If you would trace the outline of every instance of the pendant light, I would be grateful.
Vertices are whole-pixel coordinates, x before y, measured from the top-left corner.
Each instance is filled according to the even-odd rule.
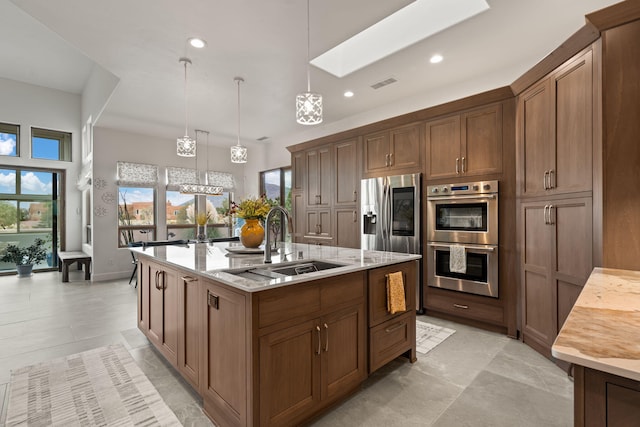
[[[188,64],[191,64],[191,59],[182,56],[178,61],[184,64],[184,75],[185,109],[185,135],[181,138],[177,138],[177,155],[185,157],[196,157],[196,148],[197,144],[196,141],[189,137],[188,132],[188,114],[187,69]]]
[[[247,163],[247,147],[240,145],[240,84],[245,80],[241,77],[235,77],[234,80],[237,84],[237,144],[231,147],[231,163]]]
[[[299,93],[296,97],[296,119],[297,123],[305,125],[313,125],[321,123],[323,118],[322,94],[311,92],[310,83],[310,74],[309,45],[310,41],[309,18],[309,0],[307,0],[307,75],[307,92]]]
[[[223,193],[223,188],[220,186],[211,184],[208,182],[209,156],[209,132],[202,130],[196,130],[196,140],[194,142],[197,146],[198,134],[202,133],[206,134],[206,162],[207,168],[205,172],[207,177],[204,184],[200,183],[200,174],[197,167],[197,156],[196,159],[196,183],[187,183],[181,184],[179,190],[181,194],[202,195],[208,196],[215,195],[219,195]]]

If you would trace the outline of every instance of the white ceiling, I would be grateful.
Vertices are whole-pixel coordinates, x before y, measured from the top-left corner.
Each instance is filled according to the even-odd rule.
[[[194,64],[189,70],[189,126],[191,136],[196,128],[211,131],[212,143],[235,139],[237,113],[235,76],[243,76],[246,82],[241,86],[241,133],[243,141],[251,141],[267,135],[271,141],[305,132],[305,127],[295,123],[294,102],[296,93],[306,90],[306,0],[301,0],[106,0],[0,0],[0,77],[80,94],[95,63],[117,76],[120,82],[96,125],[175,139],[184,133],[183,69],[178,59],[186,54]],[[584,15],[617,2],[613,0],[487,0],[492,9],[340,79],[311,66],[311,88],[324,96],[324,126],[389,105],[400,105],[410,97],[421,108],[433,105],[436,92],[440,103],[448,88],[462,86],[486,90],[487,75],[493,87],[508,85],[557,47],[584,24]],[[310,51],[313,58],[411,2],[407,0],[310,0]],[[187,46],[186,39],[194,36],[205,38],[209,45],[200,51]],[[398,82],[374,91],[370,85],[390,77]],[[436,65],[428,63],[430,56],[436,52],[444,55],[444,61]],[[341,95],[348,88],[356,93],[350,100]],[[452,92],[450,100],[461,94]]]

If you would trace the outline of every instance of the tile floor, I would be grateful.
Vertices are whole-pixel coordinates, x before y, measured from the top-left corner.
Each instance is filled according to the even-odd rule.
[[[418,354],[418,361],[412,365],[403,360],[395,360],[370,377],[363,385],[362,390],[314,422],[312,426],[390,426],[479,427],[572,426],[572,383],[561,369],[520,342],[501,335],[430,317],[424,317],[425,321],[457,330],[454,334],[426,355]],[[69,283],[61,283],[59,273],[40,273],[25,279],[9,276],[0,276],[0,426],[6,417],[7,388],[11,369],[75,353],[116,342],[123,343],[168,404],[185,426],[208,426],[212,424],[201,412],[201,400],[179,376],[154,351],[147,340],[136,328],[136,291],[124,280],[97,283],[85,282],[82,273],[72,269]]]

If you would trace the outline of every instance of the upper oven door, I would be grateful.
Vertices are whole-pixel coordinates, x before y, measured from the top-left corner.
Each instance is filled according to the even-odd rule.
[[[498,202],[497,193],[482,195],[465,195],[429,197],[427,201],[427,225],[428,241],[435,242],[445,242],[498,245]]]

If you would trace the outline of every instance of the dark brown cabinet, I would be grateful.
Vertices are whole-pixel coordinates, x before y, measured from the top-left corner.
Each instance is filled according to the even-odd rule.
[[[496,104],[434,120],[428,121],[425,126],[426,154],[426,169],[427,179],[436,179],[493,174],[502,172],[502,104]]]
[[[199,307],[201,299],[201,289],[199,281],[195,276],[184,274],[179,274],[179,279],[178,283],[180,287],[178,301],[179,306],[178,313],[179,317],[178,328],[178,344],[177,365],[178,369],[184,377],[196,390],[200,390],[200,357],[202,353],[202,340],[200,334],[202,322]]]
[[[421,148],[422,144],[421,129],[421,125],[417,124],[413,124],[365,136],[363,140],[364,150],[364,176],[369,177],[383,176],[390,174],[396,174],[420,172],[421,166]]]
[[[359,169],[360,147],[358,143],[358,138],[337,143],[334,146],[335,172],[334,170],[335,183],[333,192],[335,196],[334,201],[334,207],[347,206],[356,206],[359,200],[360,184],[360,173]]]
[[[533,201],[521,203],[521,234],[523,244],[521,254],[522,274],[521,278],[522,294],[522,331],[523,341],[549,357],[551,346],[593,268],[592,255],[592,202],[590,197],[582,198]]]
[[[360,248],[360,232],[359,209],[354,206],[353,207],[343,208],[338,208],[334,209],[334,222],[335,226],[334,239],[334,245],[339,247]]]
[[[518,131],[519,151],[518,155],[520,182],[519,193],[522,197],[588,191],[592,190],[593,124],[593,91],[594,93],[592,51],[588,50],[574,58],[522,94],[518,102]]]
[[[305,193],[307,197],[307,206],[315,208],[326,207],[331,206],[332,173],[333,173],[332,158],[332,151],[330,146],[326,146],[315,149],[306,151],[306,173],[303,173],[305,181]]]

